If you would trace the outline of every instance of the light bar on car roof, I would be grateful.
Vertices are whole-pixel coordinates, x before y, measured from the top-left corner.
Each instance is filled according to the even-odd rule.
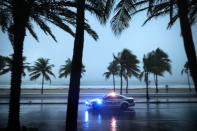
[[[111,96],[115,96],[117,94],[115,92],[111,92],[110,95]]]

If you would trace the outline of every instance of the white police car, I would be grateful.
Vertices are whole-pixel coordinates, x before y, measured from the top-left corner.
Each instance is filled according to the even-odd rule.
[[[106,95],[102,98],[101,99],[99,98],[85,101],[85,105],[94,109],[99,109],[107,107],[113,108],[116,107],[120,108],[124,110],[126,110],[128,107],[133,106],[135,105],[134,98],[132,97],[127,97],[122,95],[114,94],[116,93],[111,93],[107,95]]]

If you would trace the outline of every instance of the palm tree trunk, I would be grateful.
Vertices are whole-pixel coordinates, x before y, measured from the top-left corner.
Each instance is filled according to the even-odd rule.
[[[148,87],[149,83],[148,77],[148,73],[146,71],[145,75],[146,87],[146,98],[149,99]]]
[[[195,49],[193,40],[192,35],[191,28],[188,18],[187,13],[188,15],[188,11],[187,0],[178,0],[178,9],[179,7],[178,11],[180,15],[179,14],[180,22],[181,30],[183,38],[184,44],[185,49],[188,60],[189,65],[191,73],[192,78],[195,85],[195,90],[197,94],[197,67],[196,69],[197,65],[197,61]]]
[[[44,74],[42,77],[42,83],[41,94],[43,94],[43,90],[44,80]]]
[[[28,20],[28,12],[25,7],[25,1],[23,0],[14,0],[12,4],[13,4],[13,19],[14,23],[13,28],[13,33],[14,37],[13,46],[14,51],[13,58],[13,65],[11,71],[11,83],[10,98],[9,107],[8,126],[8,130],[11,131],[19,131],[20,129],[20,121],[19,117],[20,109],[20,102],[21,84],[22,68],[23,64],[22,60],[23,48],[23,43],[25,36],[25,26]]]
[[[128,76],[127,74],[126,81],[127,82],[126,89],[126,93],[128,93]]]
[[[122,72],[120,75],[121,79],[120,92],[121,95],[122,93]]]
[[[155,75],[156,79],[156,82],[155,80],[156,84],[155,82],[156,86],[156,93],[158,93],[158,75],[156,73],[156,77]]]
[[[189,88],[190,93],[191,91],[191,89],[189,77],[189,73],[187,73],[188,82]]]
[[[156,85],[156,75],[154,73],[154,76],[155,88],[157,88]]]
[[[115,93],[115,78],[113,73],[113,79],[114,91]]]
[[[77,0],[77,23],[75,39],[74,44],[74,49],[72,62],[71,71],[70,83],[69,87],[68,102],[67,108],[66,125],[66,131],[77,131],[77,126],[78,108],[79,99],[80,87],[80,82],[82,63],[83,48],[84,42],[84,17],[85,11],[84,13],[85,0]]]
[[[157,76],[158,78],[157,74],[154,74],[154,78],[156,90],[156,93],[158,93],[158,81]]]

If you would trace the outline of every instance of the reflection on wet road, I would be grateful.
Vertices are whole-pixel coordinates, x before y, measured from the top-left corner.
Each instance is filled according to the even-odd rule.
[[[116,124],[116,120],[113,116],[110,122],[110,127],[111,131],[116,131],[117,125]]]
[[[197,103],[190,103],[186,104],[180,103],[178,104],[172,103],[170,104],[136,104],[136,106],[129,109],[125,111],[121,111],[120,109],[111,109],[95,110],[89,109],[82,105],[79,106],[78,121],[78,130],[81,131],[132,131],[167,131],[165,130],[172,131],[196,131],[197,127]],[[66,105],[62,104],[47,104],[39,105],[34,104],[30,105],[21,105],[21,124],[24,125],[38,127],[40,131],[64,131],[65,129]],[[5,127],[7,123],[8,111],[8,105],[0,105],[0,127]]]
[[[91,129],[99,130],[104,131],[102,130],[114,131],[118,131],[118,128],[117,121],[128,120],[135,120],[136,118],[136,114],[134,109],[130,108],[129,110],[123,111],[119,109],[106,109],[98,110],[88,109],[84,111],[84,115],[81,113],[79,113],[79,117],[78,117],[80,125],[80,130],[89,131]],[[80,121],[84,116],[84,124],[83,121]]]

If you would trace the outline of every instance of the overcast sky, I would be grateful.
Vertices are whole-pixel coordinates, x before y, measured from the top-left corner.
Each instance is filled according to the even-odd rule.
[[[116,54],[126,48],[130,49],[137,57],[140,61],[140,66],[142,70],[142,61],[143,55],[157,48],[161,49],[167,53],[172,62],[172,70],[173,76],[166,73],[164,78],[158,78],[162,81],[175,81],[173,82],[182,81],[186,81],[186,76],[181,76],[180,72],[183,66],[187,59],[186,58],[183,42],[181,35],[179,21],[176,22],[173,27],[169,30],[166,29],[169,18],[168,16],[153,20],[148,23],[142,27],[143,22],[146,18],[145,13],[141,13],[133,18],[130,23],[130,27],[124,31],[119,37],[115,37],[111,30],[110,23],[109,21],[105,26],[99,24],[94,16],[86,15],[92,28],[97,32],[99,36],[99,40],[95,41],[87,34],[85,34],[85,41],[83,57],[83,62],[86,67],[86,72],[83,77],[82,81],[105,81],[103,74],[107,69],[108,64],[113,60],[112,53]],[[24,54],[27,58],[27,61],[31,63],[31,66],[38,58],[42,57],[51,59],[50,63],[55,65],[53,71],[56,76],[56,80],[52,79],[54,81],[63,81],[64,79],[59,80],[58,76],[58,72],[60,65],[64,64],[67,58],[72,58],[73,50],[73,46],[74,38],[67,33],[58,28],[54,26],[50,26],[57,39],[57,43],[53,41],[51,37],[47,36],[36,26],[34,28],[36,32],[39,37],[39,43],[35,40],[31,36],[28,31],[24,43]],[[13,52],[11,45],[8,39],[7,34],[0,33],[0,55],[7,56]],[[197,24],[192,27],[193,37],[196,49],[197,45]],[[0,81],[10,81],[10,74],[0,76]],[[25,81],[29,80],[29,77],[25,77]],[[135,80],[133,77],[130,81]]]

